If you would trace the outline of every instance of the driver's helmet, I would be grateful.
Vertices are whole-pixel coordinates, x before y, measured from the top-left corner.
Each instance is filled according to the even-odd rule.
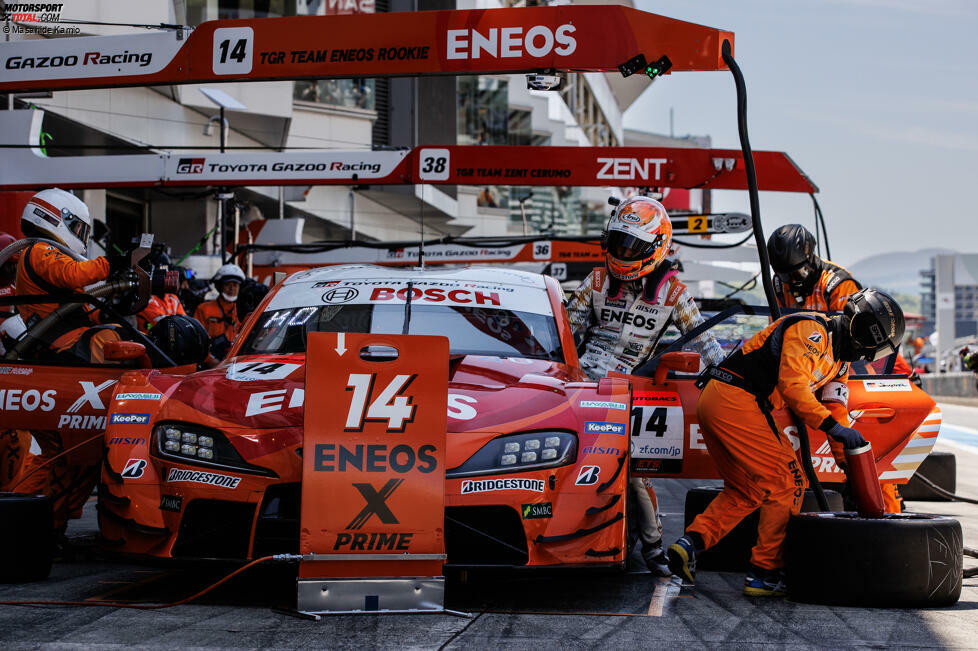
[[[665,208],[656,200],[643,196],[636,196],[620,203],[608,224],[606,238],[606,261],[609,272],[616,278],[623,281],[633,281],[650,273],[664,260],[670,249],[672,241],[672,226]]]
[[[816,254],[816,244],[814,236],[805,228],[798,224],[788,224],[780,227],[773,232],[768,241],[767,246],[771,267],[782,283],[790,289],[791,293],[798,297],[806,297],[812,293],[821,271],[821,261]]]
[[[905,324],[904,315],[898,303],[889,294],[874,288],[867,288],[850,295],[844,307],[843,314],[847,321],[853,358],[874,361],[896,352],[905,332]]]
[[[168,315],[159,320],[150,330],[148,335],[151,341],[179,365],[201,363],[207,358],[210,346],[210,339],[204,327],[194,318],[184,315]]]
[[[21,231],[28,237],[39,237],[57,241],[82,256],[86,255],[93,222],[86,204],[72,193],[56,188],[40,191],[30,199],[23,210],[21,220]]]
[[[243,283],[246,277],[241,268],[237,264],[229,263],[220,267],[215,274],[212,279],[214,286],[219,289],[224,282],[234,282]]]

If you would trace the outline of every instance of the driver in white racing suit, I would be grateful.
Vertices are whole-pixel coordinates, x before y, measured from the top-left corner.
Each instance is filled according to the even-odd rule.
[[[677,279],[679,263],[667,257],[672,245],[672,226],[665,209],[658,201],[644,196],[636,196],[620,203],[609,221],[605,235],[606,267],[595,268],[571,296],[566,308],[577,341],[583,340],[584,351],[580,357],[581,366],[595,381],[611,371],[630,373],[650,357],[667,327],[673,322],[684,334],[704,321],[685,285]],[[670,574],[661,541],[661,523],[656,512],[655,492],[641,478],[631,478],[629,482],[644,560],[653,574],[666,577]],[[705,364],[718,364],[723,358],[722,350],[711,334],[705,333],[692,342]]]

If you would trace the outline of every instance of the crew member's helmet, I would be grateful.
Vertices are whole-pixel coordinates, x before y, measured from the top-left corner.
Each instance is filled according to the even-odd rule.
[[[87,205],[71,193],[57,188],[40,191],[28,201],[23,211],[21,219],[21,229],[26,237],[36,237],[49,239],[59,242],[80,255],[87,255],[87,249],[93,223]]]
[[[160,271],[169,271],[171,262],[167,252],[167,248],[166,243],[158,242],[153,244],[150,253],[143,257],[139,264],[143,268],[147,271],[155,270]]]
[[[606,237],[606,261],[609,272],[616,278],[623,281],[633,281],[650,273],[664,260],[670,249],[672,241],[672,226],[665,208],[657,201],[648,197],[637,196],[620,203],[609,222]]]
[[[237,309],[239,318],[243,321],[253,311],[254,311],[270,290],[268,286],[256,280],[248,278],[242,285],[237,298]]]
[[[201,363],[207,358],[210,346],[210,339],[204,327],[194,318],[184,315],[171,315],[161,318],[150,330],[148,337],[175,362],[179,365]]]
[[[234,282],[243,283],[246,277],[241,268],[237,264],[230,263],[224,265],[219,268],[212,279],[214,286],[219,290],[221,285],[226,282]]]
[[[904,315],[898,303],[889,294],[874,288],[866,288],[851,295],[848,299],[843,311],[848,324],[850,353],[851,361],[858,359],[874,361],[896,352],[905,332],[905,324]]]
[[[813,290],[821,271],[821,262],[816,253],[816,243],[814,237],[809,231],[799,224],[788,224],[780,227],[773,232],[767,243],[768,254],[772,268],[781,281],[795,296],[802,297],[808,296]]]
[[[20,314],[16,314],[0,322],[0,354],[4,354],[23,336],[26,331],[26,326]]]

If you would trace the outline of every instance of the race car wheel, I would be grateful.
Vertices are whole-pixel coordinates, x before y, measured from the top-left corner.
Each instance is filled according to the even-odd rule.
[[[861,518],[856,513],[808,513],[792,517],[788,525],[785,546],[786,574],[789,598],[798,601],[831,605],[847,605],[871,607],[927,607],[950,606],[959,600],[962,584],[963,549],[962,529],[958,521],[947,517],[923,514],[888,514],[876,519]]]
[[[50,574],[54,550],[52,502],[47,496],[12,493],[0,493],[0,521],[4,532],[0,539],[0,583],[19,583],[45,579]]]
[[[748,565],[752,547],[756,544],[759,513],[755,511],[750,515],[715,545],[697,555],[697,570],[716,571],[745,571]],[[707,506],[723,489],[719,486],[693,488],[687,492],[685,504],[685,526],[689,526],[695,517],[704,511]],[[802,512],[811,512],[820,510],[813,490],[806,490],[802,508]],[[825,490],[826,496],[830,510],[842,510],[842,497],[837,491]]]
[[[899,487],[900,495],[906,500],[947,501],[949,498],[940,495],[933,490],[917,477],[921,475],[946,491],[954,493],[956,489],[956,458],[953,453],[943,452],[931,452],[920,465],[914,475],[907,484]]]

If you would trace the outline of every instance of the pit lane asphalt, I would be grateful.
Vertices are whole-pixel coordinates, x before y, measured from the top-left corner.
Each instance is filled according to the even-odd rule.
[[[141,647],[146,648],[289,648],[312,647],[405,648],[586,648],[717,647],[834,648],[864,646],[906,648],[978,648],[978,578],[965,579],[960,601],[951,608],[910,610],[842,608],[742,597],[742,574],[699,572],[695,586],[681,586],[678,580],[657,580],[645,572],[490,573],[449,581],[446,606],[471,613],[467,618],[444,614],[332,616],[315,623],[275,611],[295,606],[294,566],[259,566],[194,603],[154,612],[108,607],[0,606],[0,649]],[[162,603],[188,596],[229,572],[228,567],[151,565],[115,561],[94,555],[72,562],[57,562],[48,581],[18,585],[0,585],[0,600],[109,600]],[[945,423],[963,433],[973,432],[974,441],[958,436],[937,447],[957,454],[958,493],[978,498],[978,408],[943,404]],[[708,482],[665,480],[656,483],[667,544],[681,533],[685,490]],[[956,502],[910,502],[909,510],[950,515],[962,521],[965,545],[978,548],[978,505]],[[79,543],[93,540],[95,532],[94,503],[89,504],[82,519],[73,523],[68,533]],[[826,554],[844,553],[844,542],[837,549],[825,549]],[[977,562],[966,558],[966,568]]]

